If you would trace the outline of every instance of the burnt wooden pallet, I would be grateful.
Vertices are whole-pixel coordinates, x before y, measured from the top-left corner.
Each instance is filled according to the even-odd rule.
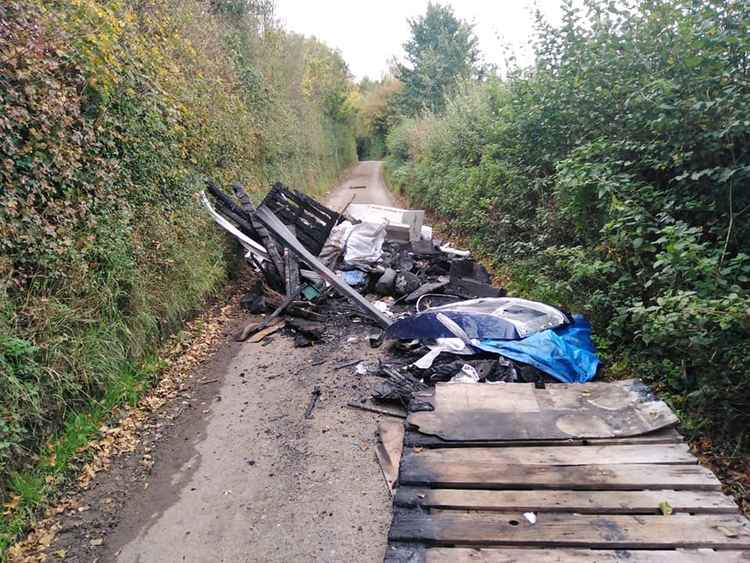
[[[633,562],[700,563],[711,561],[750,563],[750,524],[730,497],[722,494],[719,480],[698,462],[670,422],[673,415],[643,389],[639,381],[615,384],[551,386],[544,393],[514,385],[502,386],[509,390],[506,397],[492,389],[466,390],[451,398],[446,394],[431,397],[435,408],[430,419],[417,417],[433,434],[419,432],[412,412],[405,437],[386,562],[454,562],[507,563],[520,561],[585,563],[619,561]],[[552,438],[560,431],[559,416],[549,415],[549,410],[564,414],[569,408],[600,414],[602,410],[631,417],[620,424],[611,416],[594,433],[615,435],[583,438],[573,433],[562,440]],[[476,409],[486,416],[480,431],[451,428],[457,420],[477,420]],[[525,415],[514,420],[523,428],[509,428],[498,412]],[[651,430],[643,434],[632,433],[638,425]],[[481,437],[470,441],[459,436]],[[582,435],[593,431],[582,427]]]
[[[685,442],[683,437],[675,428],[671,427],[636,436],[605,438],[572,438],[552,440],[504,440],[500,439],[494,440],[446,440],[434,435],[425,434],[413,428],[406,428],[404,440],[404,446],[418,448],[459,448],[484,446],[489,447],[538,446],[557,446],[614,445],[641,444],[673,444]]]
[[[300,192],[287,189],[282,183],[275,183],[263,201],[263,205],[272,210],[285,224],[294,228],[298,239],[307,250],[315,256],[319,254],[331,231],[340,218],[338,213],[327,208],[308,196]]]

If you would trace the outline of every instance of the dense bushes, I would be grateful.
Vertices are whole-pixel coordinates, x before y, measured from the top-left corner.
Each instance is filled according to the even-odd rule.
[[[505,80],[465,86],[463,93],[450,100],[445,115],[404,121],[388,138],[390,175],[411,197],[447,217],[450,228],[463,235],[510,273],[516,291],[587,311],[593,317],[610,376],[637,375],[656,383],[681,413],[687,428],[725,439],[726,444],[750,448],[750,378],[744,363],[750,352],[750,221],[750,9],[745,2],[643,0],[627,10],[606,2],[588,1],[586,17],[568,8],[562,27],[554,30],[540,21],[536,41],[537,62],[533,69],[515,72]]]
[[[257,192],[277,178],[299,187],[314,188],[354,159],[353,117],[346,101],[351,86],[342,58],[317,41],[287,33],[272,20],[269,1],[177,0],[10,0],[0,4],[0,501],[6,488],[10,471],[29,461],[34,450],[67,415],[101,393],[216,288],[226,275],[225,241],[206,220],[194,197],[205,174],[223,181],[240,180]]]

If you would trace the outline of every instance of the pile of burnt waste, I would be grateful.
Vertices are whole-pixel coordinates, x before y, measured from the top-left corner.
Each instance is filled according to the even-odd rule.
[[[233,186],[235,198],[210,181],[202,202],[217,223],[242,244],[247,260],[260,276],[253,290],[242,298],[242,305],[251,313],[266,315],[260,321],[248,324],[236,337],[258,342],[281,328],[292,332],[297,346],[308,346],[321,339],[333,325],[354,321],[371,323],[369,346],[378,347],[386,343],[380,362],[351,363],[355,373],[382,376],[374,397],[376,401],[397,401],[407,407],[417,393],[437,383],[507,383],[586,382],[595,377],[599,361],[591,337],[591,327],[583,317],[543,303],[507,296],[504,289],[493,285],[489,272],[467,252],[434,237],[432,229],[424,224],[424,211],[352,203],[340,212],[331,210],[308,196],[276,183],[257,208],[239,183]]]

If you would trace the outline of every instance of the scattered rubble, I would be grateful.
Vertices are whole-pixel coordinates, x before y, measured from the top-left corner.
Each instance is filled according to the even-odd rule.
[[[308,419],[312,418],[312,414],[315,407],[321,394],[321,390],[319,386],[315,386],[311,394],[311,397],[305,412],[305,418]]]

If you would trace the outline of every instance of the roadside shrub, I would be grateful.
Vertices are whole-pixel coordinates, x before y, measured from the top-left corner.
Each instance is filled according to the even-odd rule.
[[[355,159],[352,109],[345,104],[351,85],[342,57],[316,40],[290,34],[275,23],[268,1],[212,2],[200,0],[78,0],[10,0],[0,4],[0,502],[8,489],[11,472],[33,461],[35,451],[69,416],[103,394],[223,283],[236,250],[207,219],[195,196],[207,175],[221,182],[240,180],[257,194],[276,178],[302,189],[315,189]]]
[[[680,413],[687,429],[706,433],[732,447],[750,448],[746,429],[750,423],[750,381],[740,359],[748,353],[750,318],[749,221],[750,185],[750,8],[743,2],[644,0],[621,6],[594,0],[584,2],[585,16],[565,3],[563,25],[556,29],[539,20],[535,42],[536,62],[532,69],[515,69],[504,82],[494,79],[467,89],[449,102],[444,116],[422,118],[429,126],[418,143],[409,132],[420,129],[420,120],[405,122],[388,136],[390,177],[417,201],[449,219],[449,226],[491,257],[511,276],[516,292],[586,311],[592,319],[608,366],[604,377],[640,376],[657,385]]]

